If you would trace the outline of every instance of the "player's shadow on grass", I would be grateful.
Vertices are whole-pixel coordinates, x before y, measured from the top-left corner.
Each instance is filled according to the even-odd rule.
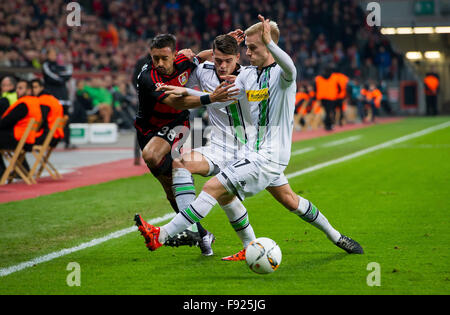
[[[320,267],[342,259],[349,255],[349,254],[342,252],[339,253],[331,254],[325,257],[321,257],[310,259],[302,259],[300,262],[300,270],[302,265],[306,267],[307,265],[308,269]],[[306,254],[303,258],[307,258]]]

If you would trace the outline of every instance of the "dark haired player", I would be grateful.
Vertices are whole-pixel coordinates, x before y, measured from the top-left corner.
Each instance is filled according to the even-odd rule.
[[[142,151],[142,156],[151,172],[161,183],[166,193],[168,199],[174,210],[178,213],[179,211],[172,192],[172,151],[176,150],[177,144],[188,130],[189,126],[189,108],[201,105],[198,97],[183,98],[156,91],[157,87],[164,85],[184,86],[187,82],[191,73],[197,65],[190,61],[185,55],[176,53],[176,37],[170,34],[163,34],[155,37],[150,43],[151,62],[143,66],[141,71],[137,78],[137,88],[139,100],[139,105],[135,122],[138,143]],[[199,245],[203,255],[208,256],[213,254],[211,245],[214,240],[214,235],[207,231],[198,223],[197,227],[201,238]],[[229,99],[227,92],[229,87],[220,87],[211,95],[211,99],[215,101]]]

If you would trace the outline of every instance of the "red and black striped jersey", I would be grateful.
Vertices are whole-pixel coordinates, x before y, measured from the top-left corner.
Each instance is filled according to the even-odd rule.
[[[141,133],[146,134],[151,131],[155,131],[161,129],[162,127],[179,119],[184,120],[188,118],[189,114],[188,110],[178,110],[170,106],[163,103],[163,101],[168,95],[164,92],[156,92],[157,87],[164,85],[184,86],[187,82],[192,71],[197,66],[183,55],[179,54],[174,62],[174,72],[168,76],[159,74],[151,63],[144,65],[137,79],[137,88],[139,100],[139,104],[136,116],[135,126]]]

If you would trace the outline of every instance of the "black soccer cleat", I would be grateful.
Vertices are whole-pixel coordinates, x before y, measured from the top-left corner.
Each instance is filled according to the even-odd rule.
[[[165,243],[163,244],[166,246],[174,247],[185,246],[199,246],[202,239],[199,234],[198,232],[194,232],[189,230],[186,230],[172,237],[169,237]]]
[[[350,254],[362,254],[364,253],[363,249],[359,243],[348,237],[342,234],[336,245],[337,246],[345,251]]]

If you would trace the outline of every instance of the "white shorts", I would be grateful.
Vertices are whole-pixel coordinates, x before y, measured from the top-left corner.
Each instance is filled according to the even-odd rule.
[[[283,172],[286,167],[269,161],[255,152],[251,152],[244,158],[233,163],[229,163],[216,177],[227,190],[229,192],[235,195],[241,200],[254,195],[267,188],[268,187],[276,187],[284,185],[289,182]]]
[[[210,145],[196,148],[192,150],[201,154],[211,163],[217,166],[221,170],[225,168],[229,164],[233,162],[242,158],[243,157],[239,155],[239,151],[227,149],[227,147],[218,145],[211,143]],[[217,175],[217,171],[216,173],[208,174],[211,175]]]

